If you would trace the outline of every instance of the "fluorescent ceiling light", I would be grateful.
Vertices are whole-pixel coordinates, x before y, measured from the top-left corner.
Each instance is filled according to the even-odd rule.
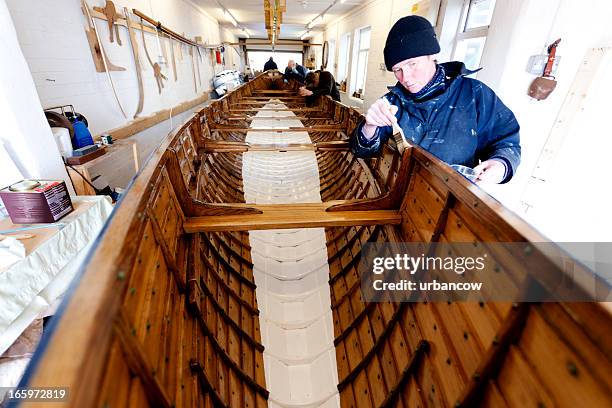
[[[250,38],[250,34],[244,27],[242,30],[244,34],[247,38]]]
[[[305,31],[307,32],[304,32],[300,38],[302,40],[303,40],[308,37],[310,36],[310,31]]]
[[[306,26],[310,29],[311,29],[322,22],[323,21],[323,17],[321,14],[314,19]]]
[[[238,24],[236,20],[233,16],[229,11],[230,10],[225,9],[224,12],[224,14],[227,20],[232,23],[235,27],[239,25]]]

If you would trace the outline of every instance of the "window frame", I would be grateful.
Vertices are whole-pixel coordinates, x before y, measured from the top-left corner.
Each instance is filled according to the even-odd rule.
[[[483,50],[486,45],[486,41],[489,33],[490,24],[467,29],[466,29],[470,8],[474,0],[464,0],[457,30],[453,43],[453,47],[451,55],[451,60],[456,60],[456,56],[458,45],[461,41],[478,38],[484,38],[485,40],[483,44]],[[497,4],[497,0],[494,0],[495,2],[492,13],[494,13]]]
[[[343,66],[344,70],[341,77],[340,66],[337,67],[336,72],[336,77],[338,82],[341,82],[347,80],[349,75],[350,56],[351,42],[352,38],[351,31],[343,34],[340,38],[340,44],[338,54],[338,63],[343,56],[344,58]],[[346,47],[343,51],[343,46],[344,44]]]
[[[328,43],[328,64],[326,68],[327,71],[331,73],[336,79],[336,67],[333,65],[336,65],[336,40],[333,38],[327,39]]]
[[[363,67],[364,68],[361,99],[363,100],[363,96],[365,93],[365,87],[367,72],[367,65],[369,57],[369,53],[371,42],[372,26],[366,26],[360,27],[355,30],[355,48],[353,51],[353,61],[354,63],[351,70],[351,83],[349,89],[350,96],[352,97],[353,93],[358,90],[357,83],[359,76],[360,59],[363,54],[365,54],[365,59]],[[369,32],[370,41],[368,42],[367,47],[363,47],[363,43],[362,41],[364,30]]]

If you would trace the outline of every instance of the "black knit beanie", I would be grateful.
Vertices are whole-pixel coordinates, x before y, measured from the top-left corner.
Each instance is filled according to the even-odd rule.
[[[389,32],[384,49],[384,54],[385,64],[388,71],[392,71],[392,67],[399,62],[411,58],[428,55],[436,54],[440,52],[440,47],[434,29],[427,19],[415,15],[411,15],[402,18],[396,22]]]

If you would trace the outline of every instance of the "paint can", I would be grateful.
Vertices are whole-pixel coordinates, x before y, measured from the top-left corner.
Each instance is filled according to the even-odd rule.
[[[0,196],[13,223],[18,224],[43,223],[52,223],[57,221],[72,211],[73,207],[65,182],[60,180],[23,180],[4,189],[0,190]]]

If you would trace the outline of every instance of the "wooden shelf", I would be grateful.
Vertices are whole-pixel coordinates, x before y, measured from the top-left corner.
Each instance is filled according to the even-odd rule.
[[[125,139],[114,140],[113,144],[105,147],[107,149],[106,154],[80,165],[65,166],[77,195],[96,195],[95,190],[82,178],[85,177],[90,183],[96,176],[101,175],[106,177],[111,187],[125,187],[129,181],[139,170],[139,159],[136,141]],[[131,160],[132,164],[128,164]],[[133,168],[133,172],[129,171]]]

